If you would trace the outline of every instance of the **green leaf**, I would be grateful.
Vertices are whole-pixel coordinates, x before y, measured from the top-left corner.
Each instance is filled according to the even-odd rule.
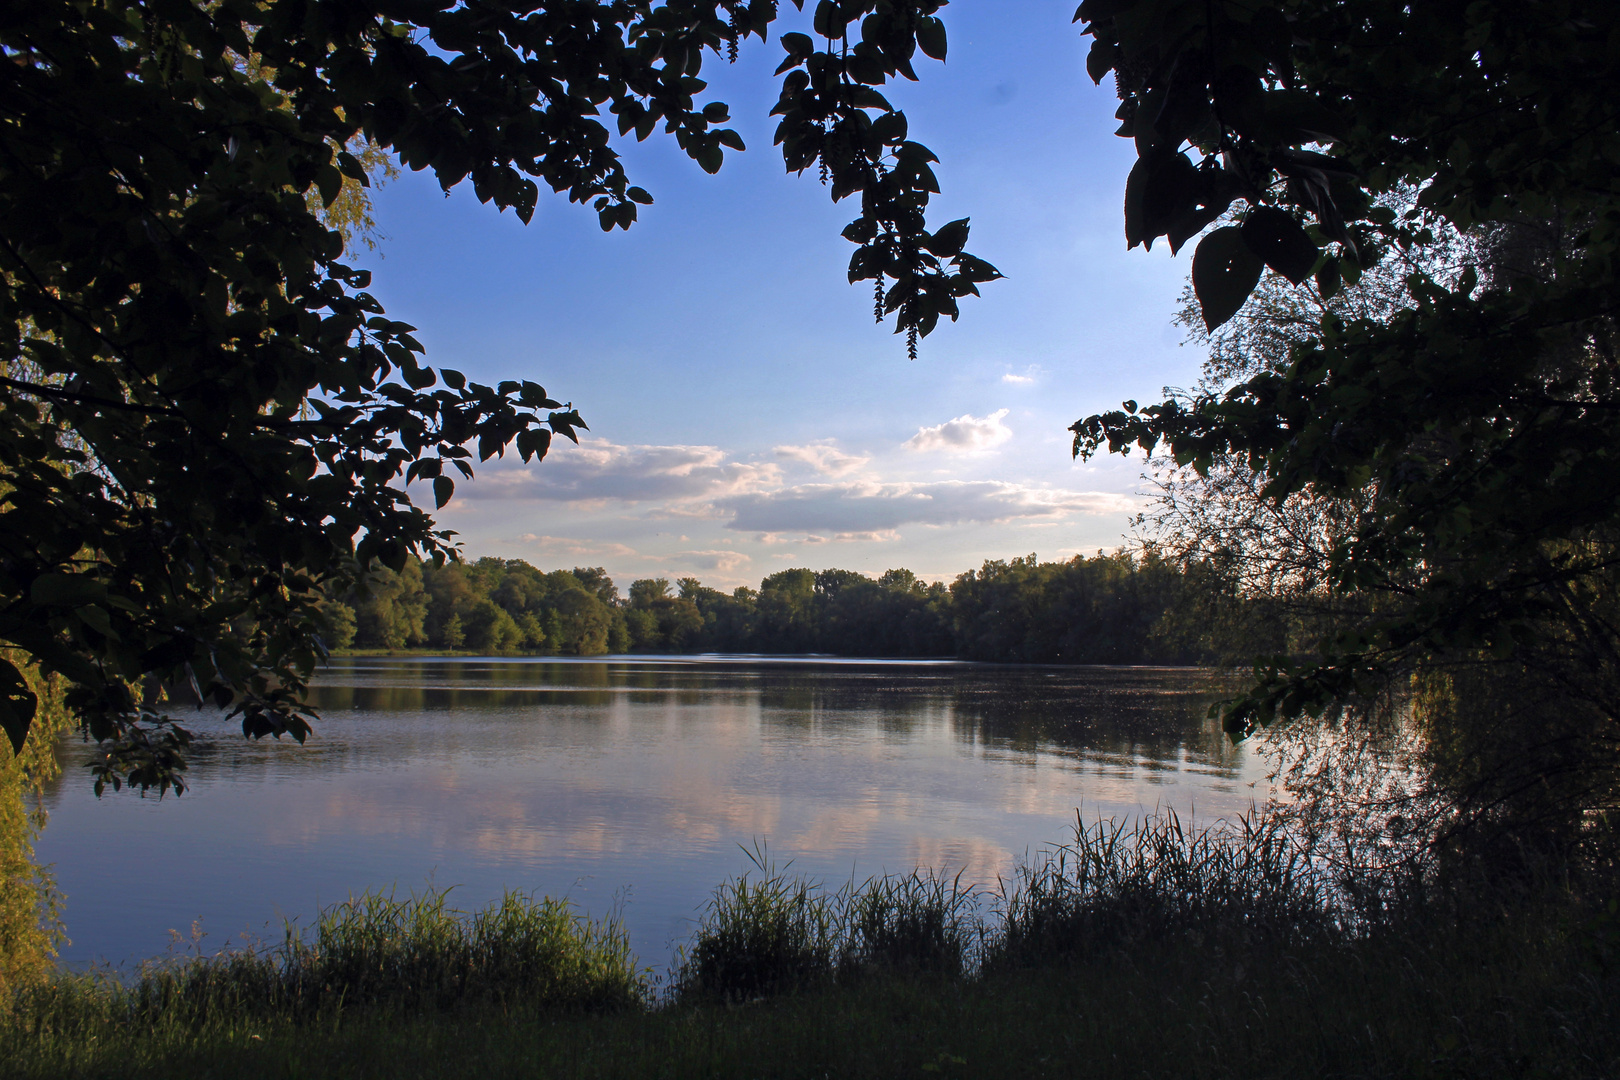
[[[1097,40],[1092,45],[1088,53],[1086,64],[1087,73],[1095,83],[1099,85],[1117,61],[1120,49],[1114,43]]]
[[[449,502],[453,495],[454,489],[454,482],[448,477],[441,475],[433,479],[433,488],[436,504],[436,508],[441,509]]]
[[[815,50],[813,38],[803,33],[794,32],[783,34],[780,39],[781,44],[789,56],[796,59],[807,57],[813,54]]]
[[[120,640],[119,636],[111,626],[110,619],[106,611],[97,605],[87,605],[76,609],[76,614],[87,625],[112,641]]]
[[[1258,282],[1265,263],[1245,242],[1240,227],[1227,226],[1210,233],[1201,240],[1194,254],[1192,273],[1193,285],[1207,329],[1212,330],[1228,321],[1239,310]]]
[[[401,375],[407,386],[414,390],[421,390],[432,386],[436,380],[436,376],[431,368],[411,365],[401,365]]]
[[[516,446],[520,455],[525,462],[534,459],[543,459],[548,451],[552,435],[550,431],[542,427],[536,427],[520,432],[516,439]]]
[[[922,246],[935,255],[943,257],[952,257],[959,254],[967,242],[969,235],[969,220],[964,218],[949,223],[939,228]]]
[[[917,20],[916,35],[918,46],[922,52],[930,58],[942,61],[946,59],[947,49],[947,36],[945,26],[939,18],[932,16],[924,16]]]
[[[1315,267],[1320,253],[1303,228],[1290,214],[1276,207],[1258,206],[1250,211],[1241,226],[1242,235],[1249,248],[1263,259],[1267,265],[1296,285],[1303,283]]]
[[[908,134],[908,122],[903,112],[888,112],[877,117],[872,124],[872,135],[885,145],[898,145],[905,142]]]
[[[328,165],[320,169],[316,175],[316,182],[323,205],[327,207],[331,206],[341,192],[343,177],[340,171],[335,167]]]
[[[37,710],[38,700],[18,669],[8,661],[0,658],[0,724],[10,741],[14,754],[20,754],[33,719]]]
[[[1323,300],[1329,300],[1340,291],[1341,279],[1338,260],[1328,258],[1317,271],[1315,275],[1315,281],[1319,292]]]
[[[819,0],[813,18],[813,27],[816,33],[827,38],[838,38],[843,35],[847,22],[835,0]]]
[[[845,227],[841,234],[846,239],[852,242],[862,244],[868,243],[876,237],[878,230],[878,223],[872,219],[863,217],[855,220]]]
[[[49,606],[74,607],[103,600],[106,595],[106,588],[94,579],[83,576],[51,573],[42,575],[34,580],[30,590],[30,599],[37,604]]]
[[[1199,189],[1198,171],[1184,154],[1156,151],[1139,158],[1128,177],[1126,191],[1126,227],[1128,248],[1141,243],[1150,250],[1154,239],[1169,232],[1188,212],[1196,212]]]
[[[1186,211],[1169,226],[1166,236],[1172,255],[1177,254],[1186,241],[1196,235],[1213,222],[1224,212],[1225,207],[1219,206],[1199,207],[1195,205]]]

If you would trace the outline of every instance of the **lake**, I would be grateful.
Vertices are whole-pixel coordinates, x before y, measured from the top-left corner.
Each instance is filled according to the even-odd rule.
[[[83,742],[63,740],[64,776],[45,794],[50,819],[36,850],[66,896],[67,964],[124,963],[158,954],[197,924],[209,951],[244,933],[278,939],[283,918],[300,919],[364,889],[455,885],[455,907],[482,905],[508,887],[570,898],[593,915],[619,907],[639,957],[661,970],[692,931],[715,884],[750,867],[742,849],[763,841],[774,859],[831,884],[920,867],[966,871],[964,880],[992,884],[1042,847],[1065,840],[1078,807],[1087,818],[1130,815],[1170,806],[1201,821],[1240,813],[1267,796],[1264,759],[1228,742],[1204,712],[1221,688],[1212,673],[1184,669],[1027,667],[957,663],[699,656],[568,659],[361,658],[334,660],[313,691],[323,715],[309,743],[246,740],[217,714],[195,714],[190,787],[184,797],[92,796]]]

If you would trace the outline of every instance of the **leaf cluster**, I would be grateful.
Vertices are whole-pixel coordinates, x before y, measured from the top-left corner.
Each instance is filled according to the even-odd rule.
[[[775,136],[790,172],[817,166],[835,201],[859,193],[861,216],[844,229],[845,238],[860,245],[849,265],[849,282],[874,281],[874,316],[897,315],[896,332],[907,333],[909,353],[915,359],[918,338],[932,332],[941,316],[957,319],[959,298],[978,294],[978,285],[1002,277],[993,266],[964,251],[969,235],[968,219],[955,220],[931,232],[925,227],[928,201],[940,188],[931,166],[939,160],[926,146],[909,139],[906,115],[894,108],[878,88],[895,77],[917,80],[912,62],[917,52],[943,62],[947,51],[946,29],[937,15],[945,0],[819,0],[814,10],[814,36],[798,32],[781,36],[787,55],[776,72],[786,76],[774,114],[781,117]]]
[[[1140,448],[1202,473],[1217,467],[1248,468],[1262,479],[1264,498],[1366,498],[1365,507],[1329,553],[1325,575],[1335,591],[1403,593],[1401,610],[1325,637],[1314,659],[1280,657],[1258,665],[1256,689],[1226,714],[1235,734],[1366,692],[1387,672],[1449,656],[1524,657],[1554,647],[1570,666],[1612,670],[1617,636],[1602,607],[1615,565],[1615,312],[1620,293],[1620,116],[1612,88],[1620,74],[1620,15],[1610,4],[1564,1],[1540,4],[1284,0],[1255,4],[1134,0],[1087,0],[1078,13],[1095,39],[1088,68],[1096,79],[1113,72],[1122,97],[1121,120],[1141,155],[1127,192],[1127,238],[1145,243],[1162,234],[1178,247],[1241,198],[1248,208],[1200,242],[1192,277],[1205,324],[1212,329],[1239,311],[1267,267],[1326,301],[1390,251],[1415,260],[1393,311],[1343,314],[1325,302],[1316,323],[1289,343],[1285,360],[1223,388],[1088,417],[1073,426],[1077,454]],[[1482,243],[1476,264],[1438,274],[1423,259],[1460,232]],[[1385,197],[1412,191],[1416,200],[1398,213]]]
[[[630,182],[613,139],[662,132],[709,173],[741,145],[722,102],[704,101],[703,59],[765,34],[778,14],[773,0],[501,2],[274,0],[28,0],[0,11],[0,634],[0,639],[69,681],[68,704],[105,751],[96,783],[178,790],[187,736],[166,711],[176,694],[232,710],[249,736],[308,737],[313,716],[303,692],[333,633],[326,604],[380,565],[399,570],[413,554],[438,564],[457,556],[453,540],[406,493],[419,480],[442,509],[476,464],[512,449],[529,462],[586,427],[578,412],[530,380],[481,384],[427,363],[412,325],[390,318],[370,291],[371,273],[345,262],[346,236],[366,220],[352,198],[380,167],[430,171],[445,190],[467,181],[478,198],[529,221],[544,188],[594,209],[604,230],[628,227],[651,195]],[[863,193],[859,230],[888,255],[862,273],[895,279],[888,307],[914,339],[995,271],[963,254],[965,221],[928,234],[920,211],[934,185],[926,150],[904,140],[904,118],[882,104],[873,85],[909,67],[914,49],[944,55],[938,0],[885,1],[816,11],[817,30],[845,40],[833,19],[864,15],[871,45],[833,61],[788,50],[825,75],[813,88],[790,73],[784,131],[799,132],[801,105],[825,135],[788,140],[790,169],[820,159],[837,177],[836,196]],[[0,660],[0,727],[20,746],[37,708],[14,665]]]

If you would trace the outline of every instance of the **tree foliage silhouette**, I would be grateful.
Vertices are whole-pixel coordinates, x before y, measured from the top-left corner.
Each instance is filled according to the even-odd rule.
[[[489,387],[427,364],[410,325],[387,316],[321,210],[368,176],[362,153],[377,150],[529,221],[545,188],[593,208],[604,230],[629,227],[652,195],[631,183],[612,140],[661,131],[709,173],[741,145],[722,102],[704,100],[703,62],[765,35],[778,14],[773,0],[581,0],[520,3],[498,0],[19,0],[0,9],[0,521],[0,639],[70,682],[66,701],[104,750],[95,783],[179,790],[187,735],[165,711],[165,689],[184,688],[239,715],[246,735],[303,738],[312,730],[304,689],[326,646],[322,600],[361,580],[373,563],[400,569],[413,553],[441,561],[455,553],[450,538],[402,490],[422,480],[442,508],[474,463],[513,448],[525,461],[544,457],[555,435],[574,439],[584,420],[534,382],[512,380]],[[967,222],[926,228],[934,158],[877,89],[893,77],[914,78],[915,55],[945,56],[942,0],[848,0],[816,6],[811,34],[786,34],[778,138],[789,170],[817,169],[837,199],[859,196],[850,279],[875,283],[878,318],[891,313],[912,346],[997,271],[965,252]],[[0,660],[0,727],[20,747],[37,705],[18,667]]]
[[[1383,676],[1445,657],[1533,661],[1549,680],[1615,718],[1620,657],[1614,570],[1620,555],[1620,402],[1614,333],[1620,282],[1620,12],[1609,3],[1360,0],[1086,0],[1076,14],[1094,40],[1086,66],[1095,80],[1114,75],[1124,135],[1134,138],[1140,156],[1125,189],[1127,243],[1188,243],[1224,213],[1237,216],[1198,241],[1191,274],[1206,325],[1215,328],[1241,308],[1266,268],[1327,299],[1392,250],[1419,251],[1461,231],[1481,240],[1488,256],[1452,276],[1412,270],[1400,309],[1381,319],[1346,317],[1326,306],[1317,326],[1294,342],[1286,362],[1230,386],[1092,416],[1074,424],[1076,454],[1159,450],[1186,467],[1241,463],[1260,476],[1266,499],[1362,497],[1357,518],[1330,552],[1325,572],[1333,589],[1401,597],[1381,613],[1329,634],[1310,660],[1279,656],[1259,663],[1254,690],[1226,710],[1227,728],[1238,733],[1368,693]],[[1390,208],[1396,192],[1416,192],[1410,211]]]

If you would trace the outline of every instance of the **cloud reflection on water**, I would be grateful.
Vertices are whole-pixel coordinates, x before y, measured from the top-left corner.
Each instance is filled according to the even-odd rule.
[[[1203,718],[1216,684],[1203,673],[1144,669],[1053,669],[952,665],[643,661],[365,660],[337,663],[317,684],[323,717],[309,746],[245,742],[218,718],[202,717],[192,793],[132,812],[124,796],[94,802],[73,767],[50,795],[53,817],[40,846],[68,892],[69,960],[144,955],[162,948],[156,936],[201,914],[216,927],[312,911],[315,905],[375,886],[462,883],[461,903],[478,903],[507,886],[574,895],[599,912],[618,889],[632,889],[625,915],[639,950],[656,960],[671,926],[684,925],[720,880],[747,867],[736,847],[763,838],[777,857],[830,882],[920,866],[967,871],[966,880],[992,884],[1027,853],[1064,838],[1078,806],[1088,819],[1172,805],[1207,818],[1246,810],[1261,771]],[[180,875],[140,852],[183,852]],[[69,761],[85,751],[68,742]]]

